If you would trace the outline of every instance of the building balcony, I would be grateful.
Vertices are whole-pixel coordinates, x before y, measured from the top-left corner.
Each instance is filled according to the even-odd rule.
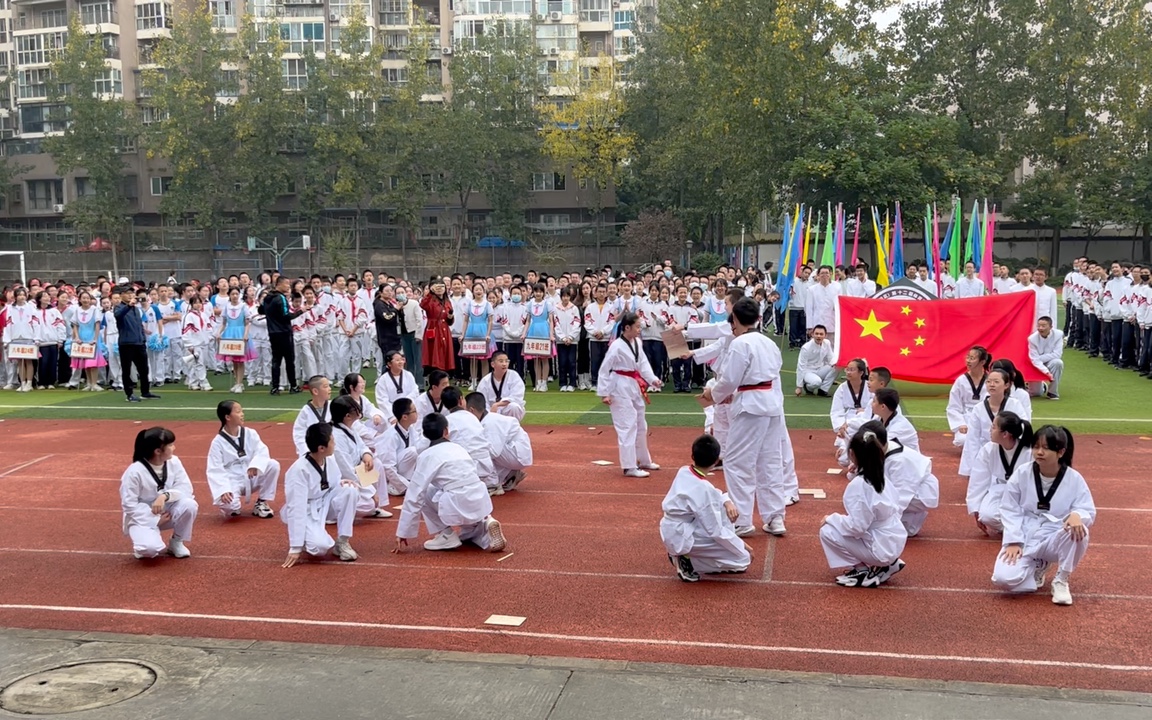
[[[30,15],[19,16],[12,19],[12,27],[15,32],[34,30],[42,30],[53,29],[66,30],[68,26],[68,18],[66,14],[58,13],[34,13]]]

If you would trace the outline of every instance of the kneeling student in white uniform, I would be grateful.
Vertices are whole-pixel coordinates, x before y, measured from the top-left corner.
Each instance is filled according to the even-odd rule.
[[[466,406],[469,412],[480,421],[489,444],[492,462],[503,492],[514,490],[526,477],[525,470],[533,464],[533,452],[530,437],[514,417],[486,411],[487,401],[482,393],[472,392],[465,397]]]
[[[190,554],[184,543],[191,540],[194,522],[198,511],[191,481],[180,460],[174,455],[175,435],[168,429],[156,427],[140,431],[135,439],[133,462],[122,474],[120,492],[123,515],[123,533],[131,538],[134,556],[138,559],[153,558],[166,551],[175,558],[188,558]],[[165,545],[160,531],[173,529],[171,539]]]
[[[281,519],[287,526],[290,546],[287,558],[281,567],[290,568],[298,562],[303,552],[315,557],[321,557],[333,550],[341,561],[354,561],[359,557],[350,545],[358,493],[355,483],[341,478],[339,466],[333,457],[335,450],[332,425],[326,423],[317,423],[308,427],[304,436],[308,451],[291,466],[285,475],[285,503],[281,510]],[[329,519],[337,523],[338,537],[334,542],[324,526]]]
[[[838,584],[850,587],[877,587],[906,566],[900,557],[907,540],[907,533],[902,523],[897,491],[884,477],[884,447],[876,433],[863,428],[849,442],[849,462],[856,467],[857,473],[845,489],[843,499],[846,514],[833,514],[825,517],[819,535],[830,569],[850,568],[835,579]]]
[[[827,331],[823,325],[817,324],[812,331],[811,338],[801,348],[797,358],[795,395],[799,396],[814,393],[824,397],[829,396],[829,391],[838,373],[834,363],[835,358],[831,342],[825,342]]]
[[[698,582],[700,573],[741,573],[746,571],[752,560],[751,548],[736,534],[734,523],[740,514],[728,496],[712,485],[706,477],[720,459],[720,444],[712,435],[702,435],[695,440],[691,449],[692,465],[680,468],[662,503],[664,515],[660,525],[660,534],[671,562],[679,578],[686,582]]]
[[[322,375],[312,376],[308,381],[311,397],[309,401],[299,412],[293,426],[293,440],[298,456],[304,456],[308,451],[306,444],[306,431],[313,424],[330,422],[329,402],[331,394],[331,385],[329,379]]]
[[[872,432],[884,448],[885,456],[884,466],[885,482],[892,487],[901,513],[901,521],[909,538],[919,534],[930,510],[939,507],[939,481],[932,471],[931,459],[917,451],[902,445],[897,438],[889,438],[887,431],[879,421],[874,420],[864,424],[858,432]],[[850,475],[855,470],[850,468]]]
[[[985,384],[987,395],[983,400],[969,410],[966,417],[968,430],[962,452],[959,469],[959,476],[968,477],[980,451],[990,436],[992,423],[998,413],[1006,411],[1013,412],[1023,418],[1028,417],[1027,411],[1019,401],[1011,396],[1012,379],[1008,371],[1000,368],[993,368],[987,373]]]
[[[476,390],[482,393],[486,399],[489,411],[514,418],[521,422],[525,415],[525,384],[519,374],[510,368],[509,357],[502,351],[497,351],[490,359],[492,371],[478,382]]]
[[[1012,411],[1005,411],[997,414],[991,429],[991,440],[984,445],[973,464],[969,477],[966,500],[968,512],[973,516],[979,529],[986,535],[1000,535],[1004,529],[1001,520],[1001,501],[1006,484],[1017,468],[1032,462],[1031,449],[1033,437],[1031,424]]]
[[[356,484],[358,493],[356,508],[357,515],[383,519],[393,517],[387,509],[387,499],[378,502],[380,496],[378,492],[379,482],[368,486],[361,485],[357,476],[356,467],[362,464],[367,472],[371,472],[375,465],[375,458],[357,432],[356,425],[361,417],[359,407],[349,395],[343,395],[331,403],[330,410],[332,421],[335,451],[334,457],[340,470],[341,479],[350,481]]]
[[[466,409],[460,391],[453,386],[444,390],[441,396],[444,408],[443,414],[448,418],[452,442],[464,448],[472,458],[475,464],[476,473],[489,490],[490,495],[503,495],[503,488],[494,467],[490,443],[479,420]]]
[[[880,388],[873,395],[872,406],[873,418],[880,420],[887,431],[889,437],[898,440],[904,447],[919,451],[919,443],[918,434],[914,427],[904,414],[900,410],[900,400],[898,391],[893,388]]]
[[[391,496],[401,496],[405,494],[415,467],[420,446],[419,437],[413,437],[413,427],[417,421],[417,411],[411,398],[403,397],[393,401],[392,408],[394,422],[390,430],[386,431],[377,444],[380,473],[386,485],[386,492]],[[416,435],[420,435],[417,428]]]
[[[275,515],[269,505],[275,498],[280,472],[280,464],[270,457],[268,447],[264,444],[256,431],[245,427],[243,407],[236,401],[226,400],[219,403],[216,412],[222,427],[210,445],[206,467],[206,475],[214,503],[224,515],[240,516],[244,497],[253,502],[252,515],[262,518],[270,518]]]
[[[1090,490],[1083,476],[1072,467],[1074,445],[1072,435],[1066,428],[1046,425],[1036,430],[1032,446],[1033,461],[1016,469],[1005,488],[1001,504],[1003,531],[1002,551],[997,557],[992,576],[992,583],[1003,590],[1015,593],[1033,592],[1043,586],[1051,563],[1057,563],[1057,571],[1052,581],[1052,602],[1059,605],[1072,605],[1069,578],[1086,553],[1089,540],[1089,528],[1094,522],[1096,510]]]
[[[417,537],[421,516],[433,538],[424,543],[425,550],[448,550],[460,547],[466,540],[485,550],[497,553],[507,546],[499,521],[491,516],[492,503],[486,487],[477,474],[474,461],[463,448],[450,441],[448,419],[435,412],[422,418],[422,431],[431,446],[421,453],[404,501],[397,529],[396,545],[392,552],[400,553],[410,539]]]

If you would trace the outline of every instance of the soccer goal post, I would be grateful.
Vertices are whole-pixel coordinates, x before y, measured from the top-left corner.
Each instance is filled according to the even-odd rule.
[[[19,278],[22,285],[27,286],[27,281],[26,272],[25,255],[24,251],[0,251],[0,256],[18,256],[19,272]],[[4,273],[0,270],[0,274]]]

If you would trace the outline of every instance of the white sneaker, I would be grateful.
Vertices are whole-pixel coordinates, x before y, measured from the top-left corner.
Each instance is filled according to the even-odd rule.
[[[469,392],[475,392],[477,388],[477,382],[476,380],[472,380],[469,385]]]
[[[642,469],[636,468],[634,469],[630,469],[624,470],[624,476],[634,478],[646,478],[650,476],[650,473]]]
[[[180,538],[173,536],[168,544],[168,550],[169,554],[176,558],[188,558],[191,554]]]
[[[358,555],[351,546],[347,539],[338,539],[333,547],[333,551],[341,561],[347,562],[351,562],[358,559]]]
[[[496,496],[503,495],[505,491],[502,485],[497,485],[486,488],[490,497]]]
[[[1066,606],[1074,604],[1071,596],[1069,584],[1066,579],[1058,578],[1054,578],[1051,585],[1052,603]]]
[[[252,515],[261,518],[273,518],[274,513],[264,500],[258,500],[253,507]]]
[[[783,516],[775,516],[769,521],[770,522],[762,527],[764,531],[775,536],[782,536],[786,534],[786,529]]]
[[[424,548],[431,551],[444,550],[450,550],[460,547],[462,543],[455,530],[450,529],[442,532],[424,543]]]
[[[739,537],[746,537],[750,536],[755,533],[755,528],[752,526],[737,526],[734,528],[735,534]]]
[[[650,461],[648,464],[641,465],[640,469],[644,470],[653,471],[657,471],[661,469],[659,465]]]
[[[92,392],[103,392],[104,388],[99,385],[91,385],[88,389]]]
[[[377,507],[369,517],[374,518],[380,519],[384,519],[393,517],[393,513],[389,512],[389,511],[382,507]]]
[[[15,390],[17,386],[16,385],[12,383],[7,383],[9,384],[4,385],[2,389],[6,391],[10,391]]]
[[[800,496],[790,496],[786,501],[786,506],[790,506],[795,504],[800,501]]]
[[[490,516],[484,520],[484,524],[489,535],[489,540],[490,544],[488,550],[491,552],[501,552],[506,546],[506,540],[502,533],[501,524],[494,517]]]

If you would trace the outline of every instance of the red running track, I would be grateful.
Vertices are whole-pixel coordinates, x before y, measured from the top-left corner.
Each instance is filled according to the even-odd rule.
[[[285,571],[286,533],[282,522],[243,517],[225,521],[210,506],[202,471],[214,423],[177,423],[177,452],[193,476],[201,506],[190,560],[135,561],[120,529],[117,484],[140,426],[130,422],[76,423],[12,420],[0,423],[0,619],[5,626],[312,642],[582,657],[1140,691],[1152,690],[1152,577],[1145,570],[1152,546],[1152,507],[1142,471],[1152,459],[1152,442],[1116,436],[1078,437],[1077,465],[1089,479],[1100,511],[1086,559],[1073,578],[1074,607],[1054,607],[1047,593],[1008,598],[994,591],[988,580],[998,545],[980,534],[963,509],[964,482],[955,475],[959,452],[938,432],[921,437],[941,480],[942,504],[904,554],[909,567],[879,591],[835,587],[815,534],[825,514],[839,511],[844,478],[825,473],[833,465],[830,432],[793,431],[802,488],[825,488],[828,500],[805,499],[788,511],[789,536],[777,540],[761,533],[750,539],[756,555],[751,572],[688,585],[675,579],[659,538],[660,500],[695,434],[692,429],[659,429],[651,437],[655,458],[668,468],[645,480],[624,480],[617,468],[592,466],[591,460],[617,460],[612,428],[531,428],[537,462],[520,491],[494,499],[510,545],[502,555],[465,550],[438,554],[416,549],[399,556],[389,554],[395,521],[362,520],[352,541],[362,558],[357,563],[313,562]],[[289,425],[254,424],[284,465],[292,456]],[[491,613],[526,616],[522,627],[508,630],[482,624]]]

